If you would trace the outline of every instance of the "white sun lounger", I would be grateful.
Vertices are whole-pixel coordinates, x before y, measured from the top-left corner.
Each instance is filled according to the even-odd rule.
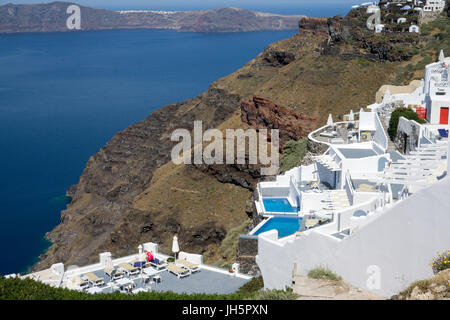
[[[180,267],[174,264],[175,263],[169,263],[167,267],[168,272],[172,273],[178,277],[179,279],[183,277],[189,276],[191,273],[191,271],[185,268]]]
[[[87,273],[86,272],[85,276],[88,280],[93,286],[99,286],[104,285],[104,280],[93,273],[91,272]]]
[[[139,273],[139,269],[136,267],[135,267],[128,263],[122,263],[118,266],[128,275],[135,275]]]
[[[184,267],[188,269],[193,273],[194,272],[200,271],[200,268],[198,264],[194,264],[185,259],[180,259],[176,261],[176,264],[181,265],[181,267]]]
[[[159,263],[152,261],[146,263],[145,266],[146,267],[150,266],[158,270],[165,270],[168,264],[167,261],[163,260],[159,260]]]
[[[77,286],[83,290],[89,287],[89,281],[85,279],[83,279],[78,276],[77,276],[73,278],[72,282],[77,285]]]
[[[124,277],[123,273],[113,268],[107,268],[105,269],[104,270],[105,274],[109,276],[111,280],[117,280]]]

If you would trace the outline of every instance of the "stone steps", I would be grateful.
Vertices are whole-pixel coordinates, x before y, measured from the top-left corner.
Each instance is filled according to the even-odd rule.
[[[393,141],[391,141],[391,140],[388,133],[388,128],[387,126],[385,117],[384,117],[379,114],[378,114],[384,130],[386,135],[388,138],[388,151],[393,151],[397,150],[395,145]]]

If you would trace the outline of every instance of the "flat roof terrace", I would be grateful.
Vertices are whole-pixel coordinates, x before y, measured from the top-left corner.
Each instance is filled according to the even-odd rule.
[[[135,289],[140,288],[150,291],[166,292],[170,291],[181,294],[183,293],[190,294],[198,293],[211,294],[229,294],[236,291],[249,280],[244,278],[226,274],[222,272],[201,268],[199,272],[192,273],[188,276],[179,279],[174,275],[165,270],[159,272],[158,274],[161,278],[161,282],[157,283],[145,284],[142,278],[138,276],[130,278],[126,277],[132,281],[136,285]],[[96,275],[104,280],[106,286],[101,289],[103,293],[111,293],[115,290],[110,285],[110,279],[103,270],[98,270],[93,272]]]
[[[377,154],[373,149],[368,149],[370,148],[364,149],[342,148],[338,148],[338,149],[345,158],[350,159],[356,159],[374,156],[378,155]]]

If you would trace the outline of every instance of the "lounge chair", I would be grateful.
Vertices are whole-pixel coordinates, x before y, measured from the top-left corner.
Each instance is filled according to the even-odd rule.
[[[180,267],[174,264],[175,263],[171,263],[167,265],[167,268],[168,272],[172,273],[178,277],[178,279],[188,276],[191,274],[191,271],[188,269]]]
[[[135,275],[139,273],[139,268],[135,267],[129,263],[122,263],[118,266],[128,275]]]
[[[86,272],[85,276],[89,282],[90,283],[94,286],[99,286],[104,285],[104,280],[93,273],[91,272],[87,273]]]
[[[176,261],[176,264],[181,265],[181,267],[184,267],[190,270],[192,274],[193,273],[201,270],[198,264],[194,264],[185,259],[180,259]]]
[[[105,269],[104,270],[105,274],[109,276],[111,280],[117,280],[124,277],[123,273],[113,268],[107,268]]]
[[[146,266],[147,265],[150,266],[158,270],[162,270],[166,269],[167,265],[168,265],[166,261],[163,261],[156,258],[153,258],[151,261],[147,262]]]
[[[314,227],[318,225],[319,223],[319,219],[308,219],[305,221],[305,225],[306,229],[309,229]]]
[[[72,280],[74,284],[75,284],[80,288],[83,290],[87,289],[90,285],[88,280],[80,278],[81,277],[77,276]]]
[[[146,263],[145,261],[137,260],[133,260],[131,263],[131,265],[140,269],[143,268]]]

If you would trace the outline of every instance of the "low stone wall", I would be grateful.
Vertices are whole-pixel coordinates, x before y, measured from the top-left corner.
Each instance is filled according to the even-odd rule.
[[[239,239],[238,246],[238,256],[237,261],[240,265],[239,269],[241,273],[252,275],[260,274],[259,268],[256,262],[256,256],[258,253],[258,237],[254,236],[241,235]]]

